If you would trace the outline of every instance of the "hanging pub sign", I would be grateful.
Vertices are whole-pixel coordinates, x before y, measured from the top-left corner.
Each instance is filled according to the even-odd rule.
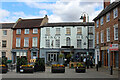
[[[109,49],[111,51],[118,51],[118,44],[110,44]]]

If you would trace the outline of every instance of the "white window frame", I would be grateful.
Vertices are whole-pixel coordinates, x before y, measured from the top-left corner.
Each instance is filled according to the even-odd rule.
[[[89,39],[89,48],[93,48],[93,39]],[[91,43],[90,44],[90,42],[91,42]],[[92,44],[92,45],[91,46],[91,44]]]
[[[107,40],[108,43],[110,40],[110,28],[107,28],[106,32],[107,30],[107,36],[106,34]]]
[[[104,18],[102,16],[100,20],[101,25],[105,24],[104,23]]]
[[[110,20],[110,13],[107,13],[106,16],[106,22],[109,22]]]
[[[3,30],[3,36],[6,36],[7,34],[7,30]]]
[[[50,47],[50,40],[48,39],[46,39],[46,47]]]
[[[16,32],[16,34],[21,34],[21,29],[17,29]]]
[[[29,29],[25,29],[25,34],[29,34]]]
[[[37,37],[33,37],[32,40],[32,47],[37,47],[38,42],[38,38]]]
[[[99,44],[99,32],[97,32],[96,37],[97,44]]]
[[[30,38],[26,37],[24,39],[24,47],[29,47],[29,39]]]
[[[33,34],[37,34],[38,33],[38,29],[36,28],[33,29]]]
[[[99,25],[99,20],[97,20],[96,22],[96,26],[98,29]]]
[[[118,17],[118,8],[115,8],[113,11],[113,15],[114,19]]]
[[[16,41],[16,47],[20,47],[21,42],[21,38],[18,38],[17,36]]]
[[[46,35],[49,36],[50,36],[50,28],[46,28]]]
[[[118,40],[118,31],[117,32],[116,29],[117,27],[118,29],[118,24],[115,24],[114,27],[114,40]],[[117,35],[116,35],[116,31],[117,33]],[[117,36],[117,39],[116,37],[116,36]]]
[[[77,32],[78,36],[80,34],[82,34],[82,27],[77,27]]]
[[[101,34],[101,43],[104,43],[104,31],[102,29]]]
[[[60,35],[60,28],[56,28],[56,35]]]
[[[56,47],[60,47],[60,39],[56,39]]]
[[[71,28],[66,28],[66,33],[67,35],[71,35]]]

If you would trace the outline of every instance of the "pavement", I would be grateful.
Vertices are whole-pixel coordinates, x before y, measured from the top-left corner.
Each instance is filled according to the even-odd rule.
[[[51,68],[50,67],[46,67],[46,71],[45,72],[41,72],[29,73],[16,73],[15,70],[11,72],[10,70],[8,73],[4,74],[0,74],[1,77],[2,75],[2,78],[118,78],[118,76],[117,72],[113,72],[116,74],[111,75],[108,73],[109,72],[103,69],[105,68],[101,69],[103,68],[99,68],[99,71],[96,71],[96,68],[90,68],[86,70],[86,73],[77,73],[76,74],[75,69],[69,69],[67,66],[65,69],[65,73],[51,73]]]

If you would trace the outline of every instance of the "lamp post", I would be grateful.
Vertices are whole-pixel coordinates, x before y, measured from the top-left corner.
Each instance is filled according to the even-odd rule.
[[[87,61],[87,55],[89,59],[89,26],[87,27],[87,31],[88,33],[87,34],[88,36],[87,36],[87,42],[88,42],[88,45],[87,45],[86,64],[87,64],[87,67],[89,69],[89,62]],[[81,18],[80,19],[83,19],[84,22],[84,17],[86,19],[86,16],[87,16],[87,22],[89,22],[89,15],[86,12],[83,12]],[[86,21],[86,20],[85,20]]]

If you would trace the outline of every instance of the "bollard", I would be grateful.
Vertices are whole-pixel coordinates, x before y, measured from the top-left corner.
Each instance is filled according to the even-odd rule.
[[[110,76],[111,75],[113,74],[113,66],[111,66]]]
[[[98,63],[96,66],[96,70],[98,71]]]

